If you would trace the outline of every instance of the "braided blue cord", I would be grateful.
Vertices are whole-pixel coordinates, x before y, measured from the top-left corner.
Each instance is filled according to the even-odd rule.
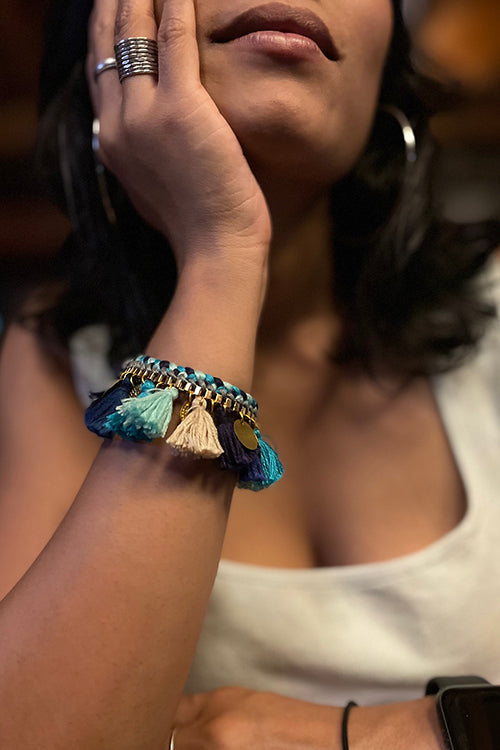
[[[132,360],[127,361],[124,365],[125,369],[136,366],[143,366],[150,370],[160,372],[166,375],[173,375],[178,373],[180,377],[201,387],[207,388],[215,394],[224,397],[228,397],[240,405],[245,405],[254,412],[258,412],[258,405],[255,399],[248,394],[246,400],[239,388],[225,381],[222,387],[217,387],[213,376],[196,370],[188,373],[185,367],[177,365],[172,362],[163,361],[163,367],[161,367],[162,361],[145,355],[139,355]]]

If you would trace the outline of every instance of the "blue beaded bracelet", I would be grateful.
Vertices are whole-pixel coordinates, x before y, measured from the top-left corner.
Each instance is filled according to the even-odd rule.
[[[257,426],[258,404],[252,396],[226,382],[190,368],[181,367],[173,363],[141,355],[126,362],[119,379],[106,391],[97,395],[85,413],[85,422],[88,429],[103,438],[119,437],[136,442],[165,438],[172,419],[174,404],[181,394],[186,397],[180,411],[180,423],[166,441],[172,450],[179,455],[218,460],[220,469],[238,471],[239,487],[256,491],[269,487],[282,477],[283,467],[276,452],[263,438]]]

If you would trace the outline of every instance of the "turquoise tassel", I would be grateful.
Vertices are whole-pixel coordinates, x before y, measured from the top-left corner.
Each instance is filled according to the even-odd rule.
[[[106,428],[114,434],[131,441],[138,442],[148,440],[144,433],[133,424],[125,425],[122,415],[116,411],[106,419]]]
[[[174,401],[179,397],[179,391],[174,388],[168,388],[166,389],[153,389],[146,395],[138,400],[137,406],[140,410],[137,415],[135,421],[136,426],[140,426],[149,439],[165,438],[172,417]]]
[[[238,486],[243,489],[248,489],[254,491],[259,491],[272,485],[281,479],[284,473],[284,468],[276,452],[263,438],[259,430],[255,430],[258,438],[260,451],[260,458],[264,479],[256,481],[251,477],[251,472],[247,478],[244,471],[240,472],[240,480]]]
[[[164,389],[159,389],[150,381],[146,381],[142,387],[138,397],[126,399],[118,406],[114,414],[108,419],[107,426],[123,438],[135,441],[143,440],[148,441],[165,436],[172,417],[174,400],[179,396],[177,389],[172,388]]]
[[[264,472],[267,477],[268,485],[269,486],[280,480],[284,473],[284,468],[279,458],[277,453],[262,437],[261,433],[257,430],[256,432],[259,442],[261,454],[261,459]]]

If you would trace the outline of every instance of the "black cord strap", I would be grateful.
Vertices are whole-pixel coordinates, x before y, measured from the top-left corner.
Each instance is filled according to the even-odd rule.
[[[341,732],[342,736],[342,750],[349,750],[348,735],[348,723],[349,715],[353,707],[357,707],[358,704],[351,700],[346,706],[343,713],[342,722]]]

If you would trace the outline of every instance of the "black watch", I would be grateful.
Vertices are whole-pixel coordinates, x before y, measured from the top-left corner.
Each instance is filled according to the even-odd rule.
[[[426,695],[436,695],[437,709],[446,747],[452,750],[500,750],[500,686],[491,685],[487,680],[476,676],[462,676],[458,677],[437,677],[430,680],[426,688]]]

